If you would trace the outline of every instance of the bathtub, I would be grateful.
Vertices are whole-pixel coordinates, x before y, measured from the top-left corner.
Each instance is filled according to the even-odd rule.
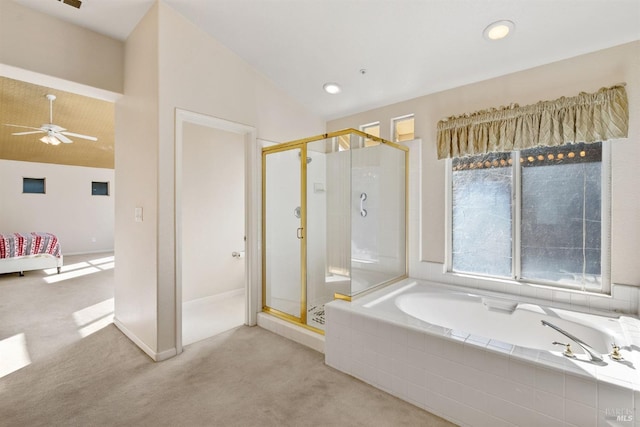
[[[328,365],[460,425],[478,426],[523,425],[563,425],[588,426],[610,425],[633,426],[637,418],[635,408],[640,402],[640,362],[638,341],[640,325],[637,319],[629,316],[606,316],[601,313],[580,312],[561,306],[552,306],[530,299],[515,300],[499,294],[468,291],[461,288],[412,279],[406,279],[351,302],[334,301],[326,305],[325,360]],[[579,345],[553,329],[542,325],[542,319],[579,338],[603,356],[602,362],[592,361]],[[613,342],[620,347],[623,360],[613,360],[609,355]],[[575,358],[563,356],[564,345],[553,345],[553,341],[571,345]]]

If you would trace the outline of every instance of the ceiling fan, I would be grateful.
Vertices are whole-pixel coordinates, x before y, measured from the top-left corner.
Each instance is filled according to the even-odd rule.
[[[69,136],[93,141],[97,141],[96,137],[69,132],[64,128],[57,125],[53,124],[53,102],[56,98],[56,96],[51,94],[47,94],[46,97],[49,101],[50,105],[50,112],[49,123],[41,125],[39,128],[35,127],[11,124],[4,124],[7,126],[30,129],[33,129],[30,131],[11,133],[15,136],[28,135],[42,133],[47,134],[40,139],[40,141],[47,144],[58,145],[61,143],[72,143],[73,141],[67,137]]]

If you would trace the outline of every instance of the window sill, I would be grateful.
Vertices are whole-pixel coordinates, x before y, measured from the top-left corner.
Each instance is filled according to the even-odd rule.
[[[493,293],[518,299],[522,301],[542,302],[593,314],[639,315],[640,287],[621,285],[612,284],[613,294],[585,291],[574,289],[562,288],[540,284],[468,274],[445,271],[441,277],[443,282],[452,285],[469,289],[476,289],[484,292]]]

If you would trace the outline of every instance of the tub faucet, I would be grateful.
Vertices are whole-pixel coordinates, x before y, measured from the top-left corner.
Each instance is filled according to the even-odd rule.
[[[562,334],[573,341],[581,347],[584,351],[590,355],[591,361],[598,362],[602,362],[603,360],[602,356],[596,351],[587,344],[578,338],[555,325],[551,323],[544,320],[541,320],[542,325],[550,327],[555,330]]]

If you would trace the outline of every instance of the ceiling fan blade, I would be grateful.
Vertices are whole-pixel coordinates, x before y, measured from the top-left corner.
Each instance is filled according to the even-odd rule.
[[[11,135],[15,136],[26,135],[42,133],[46,133],[44,131],[40,130],[36,131],[32,131],[22,132],[12,133]]]
[[[42,128],[33,127],[29,126],[20,125],[10,124],[3,124],[6,126],[22,128],[31,129],[35,130],[44,131]]]
[[[94,141],[97,141],[98,139],[96,137],[79,134],[74,133],[64,131],[66,132],[59,132],[59,134],[61,134],[78,138]]]
[[[54,133],[54,136],[63,143],[72,143],[73,141],[65,136],[64,134],[60,133]]]

